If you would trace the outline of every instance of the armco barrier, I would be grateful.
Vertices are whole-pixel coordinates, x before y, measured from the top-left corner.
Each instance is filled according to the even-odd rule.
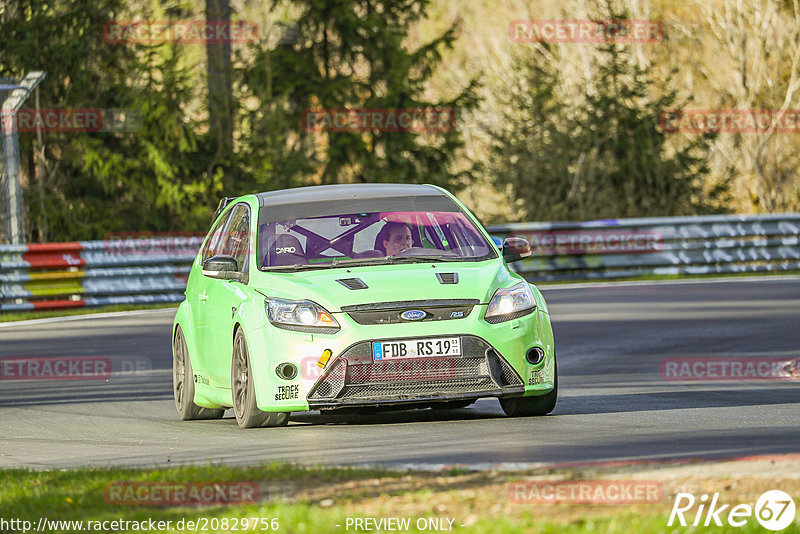
[[[36,309],[50,309],[123,304],[177,302],[183,301],[186,280],[190,265],[202,241],[202,237],[171,237],[161,238],[20,245],[0,245],[0,311],[18,311]]]
[[[570,223],[519,223],[490,227],[489,232],[498,237],[520,236],[531,241],[533,256],[510,266],[531,281],[602,279],[656,275],[697,275],[717,273],[800,271],[800,214],[761,216],[715,216],[625,219]],[[203,237],[160,238],[21,245],[0,245],[0,311],[96,306],[109,304],[179,302],[184,298],[185,281],[189,268]]]
[[[714,216],[620,219],[573,223],[520,223],[491,227],[489,232],[499,237],[518,236],[531,241],[533,255],[527,259],[511,265],[531,281],[602,279],[656,275],[698,275],[718,273],[769,272],[800,270],[800,213],[762,216]]]

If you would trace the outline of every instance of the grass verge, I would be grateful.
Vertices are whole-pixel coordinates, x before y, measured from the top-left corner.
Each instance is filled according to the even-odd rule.
[[[186,532],[190,531],[323,533],[352,532],[415,532],[446,531],[473,533],[539,532],[548,533],[727,532],[766,532],[753,518],[743,527],[667,527],[667,521],[677,491],[703,492],[720,491],[725,503],[754,503],[757,496],[769,489],[784,489],[800,503],[800,479],[765,479],[766,468],[753,465],[750,474],[733,475],[728,467],[710,471],[686,471],[687,465],[671,469],[646,467],[644,472],[622,468],[525,472],[464,471],[432,472],[395,471],[376,468],[304,467],[278,463],[244,468],[214,465],[151,470],[117,469],[83,469],[50,471],[0,470],[0,516],[7,521],[13,518],[31,522],[33,530],[42,516],[51,521],[81,521],[84,533],[94,522],[135,521],[138,525],[108,523],[92,532]],[[630,504],[571,503],[535,504],[512,499],[511,485],[522,480],[643,480],[663,483],[663,498],[657,502]],[[257,498],[249,502],[215,498],[200,505],[154,505],[154,501],[163,502],[169,491],[199,485],[216,488],[210,495],[235,495],[224,491],[237,483],[258,487]],[[356,519],[381,521],[396,518],[393,528],[377,528],[376,523],[355,523]],[[78,532],[77,525],[48,525],[47,532]],[[139,528],[141,522],[164,522],[164,529]],[[800,533],[797,518],[783,533]],[[4,532],[23,532],[5,525]],[[127,495],[129,500],[121,504],[119,495]],[[686,516],[693,520],[697,506]],[[149,484],[145,493],[137,489]]]

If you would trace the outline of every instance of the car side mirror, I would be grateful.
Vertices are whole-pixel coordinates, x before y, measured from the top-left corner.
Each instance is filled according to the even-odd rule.
[[[526,239],[515,237],[509,237],[504,240],[502,244],[502,253],[503,257],[507,263],[518,261],[530,256],[532,253],[530,244]]]
[[[238,271],[238,263],[232,256],[226,255],[217,255],[204,260],[202,266],[202,274],[209,277],[219,279],[223,279],[240,280],[241,275]]]

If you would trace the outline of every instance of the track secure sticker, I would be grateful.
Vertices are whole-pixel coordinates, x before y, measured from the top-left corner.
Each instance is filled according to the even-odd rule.
[[[544,371],[545,370],[541,369],[536,370],[530,370],[530,376],[528,380],[528,385],[535,385],[540,384],[545,382],[544,375],[543,377]]]
[[[284,386],[278,386],[278,393],[275,394],[275,401],[295,399],[299,399],[299,385],[288,385]]]

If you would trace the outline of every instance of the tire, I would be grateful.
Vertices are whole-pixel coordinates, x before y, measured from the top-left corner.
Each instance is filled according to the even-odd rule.
[[[231,386],[233,407],[237,422],[241,428],[275,427],[288,425],[289,413],[281,412],[262,412],[256,405],[256,398],[252,376],[252,371],[249,358],[249,353],[244,335],[241,330],[237,330],[234,340],[231,374]]]
[[[177,326],[173,344],[173,394],[177,411],[181,420],[205,420],[222,418],[225,410],[200,407],[193,402],[195,392],[193,371],[187,345],[181,327]]]
[[[510,417],[539,416],[543,416],[548,414],[553,411],[556,405],[558,392],[558,374],[556,361],[554,359],[554,386],[552,391],[544,395],[528,397],[500,398],[500,404],[505,414]]]

